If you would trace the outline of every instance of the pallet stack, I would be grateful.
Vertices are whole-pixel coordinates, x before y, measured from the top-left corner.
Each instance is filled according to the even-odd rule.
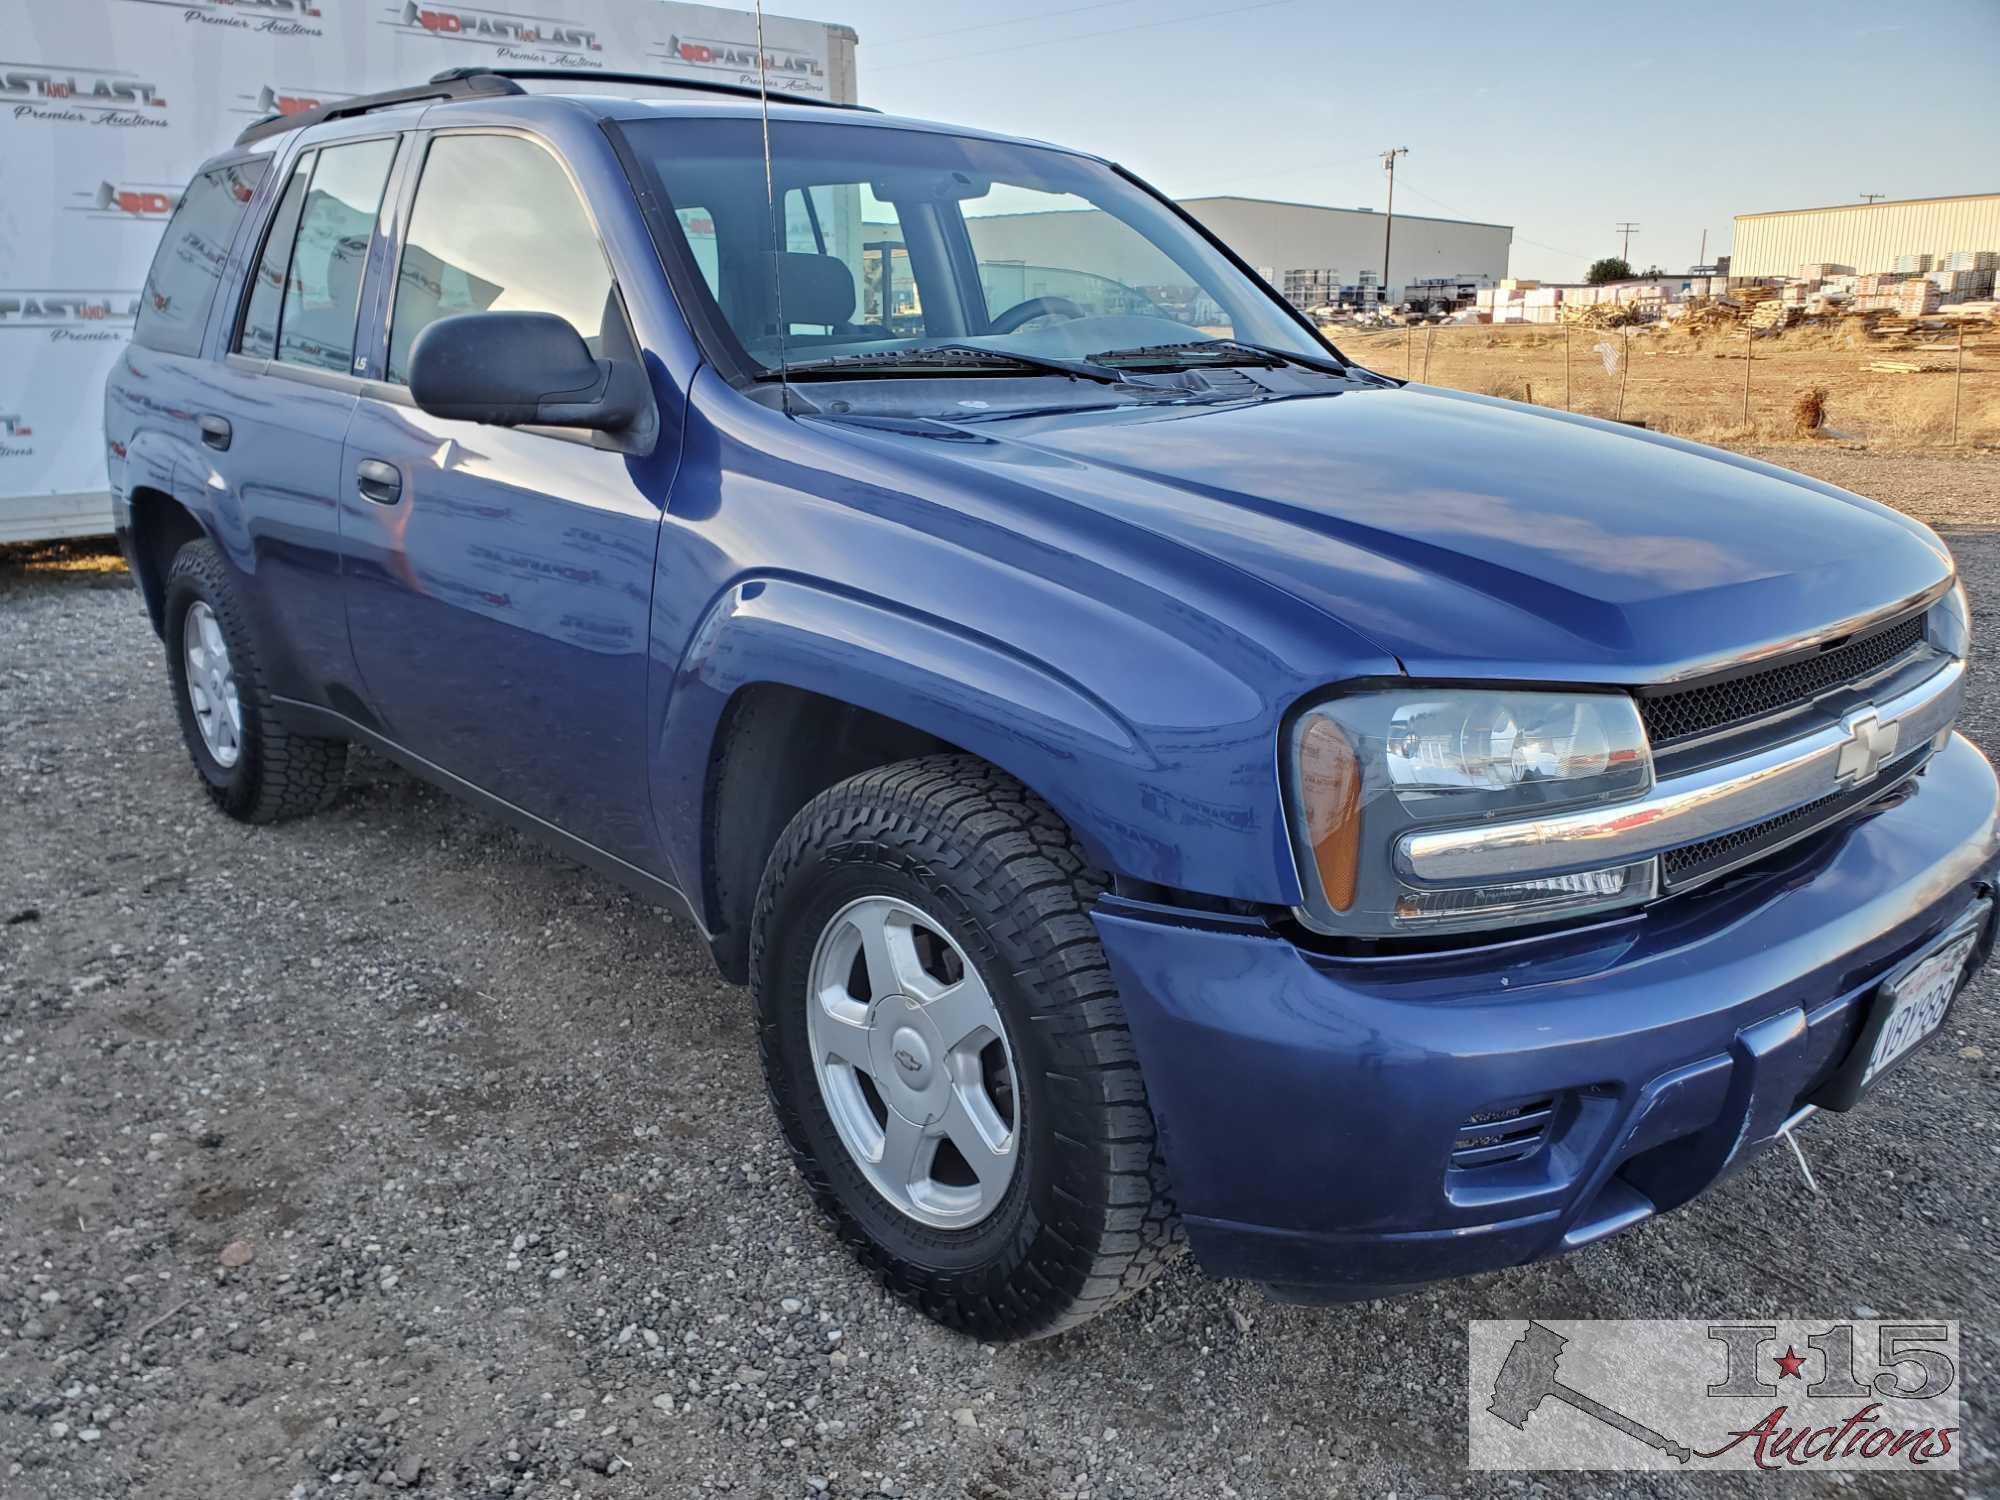
[[[1855,312],[1893,312],[1899,309],[1902,285],[1909,278],[1885,273],[1857,275],[1849,305]],[[1906,260],[1922,259],[1928,262],[1929,257],[1902,257]]]
[[[1902,283],[1896,294],[1895,309],[1898,316],[1906,319],[1926,316],[1937,312],[1941,302],[1941,290],[1935,282],[1927,278],[1915,278]]]
[[[1682,310],[1675,321],[1677,327],[1691,335],[1722,334],[1732,332],[1744,322],[1741,309],[1732,303],[1718,300],[1705,299],[1682,304]]]

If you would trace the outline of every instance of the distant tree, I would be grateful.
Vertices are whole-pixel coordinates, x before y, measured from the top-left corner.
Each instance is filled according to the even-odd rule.
[[[1634,273],[1629,263],[1621,257],[1606,257],[1593,262],[1587,273],[1587,282],[1593,286],[1632,278]]]

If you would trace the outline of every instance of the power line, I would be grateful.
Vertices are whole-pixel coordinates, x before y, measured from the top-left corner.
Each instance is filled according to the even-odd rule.
[[[1137,0],[1094,0],[1094,3],[1066,7],[944,30],[896,38],[883,42],[870,42],[870,49],[907,45],[916,42],[1006,26],[1137,3]]]
[[[1235,190],[1248,185],[1271,181],[1278,178],[1303,179],[1312,178],[1330,163],[1320,163],[1312,165],[1291,167],[1247,176],[1233,176],[1227,184],[1212,191],[1174,193],[1175,199],[1236,196]],[[1380,152],[1371,152],[1352,158],[1356,163],[1362,160],[1379,163]],[[1337,208],[1341,205],[1306,203],[1308,207]],[[1339,164],[1345,164],[1351,159],[1343,157]]]
[[[1406,192],[1411,192],[1431,203],[1460,218],[1482,223],[1491,221],[1478,220],[1464,210],[1437,198],[1420,189],[1415,188],[1405,177],[1400,184]],[[1587,258],[1581,252],[1555,246],[1525,236],[1512,226],[1506,226],[1514,230],[1513,239],[1521,243],[1579,260]]]
[[[998,48],[982,49],[976,52],[944,55],[874,69],[876,73],[900,71],[955,61],[968,57],[987,57],[1046,47],[1052,43],[1067,43],[1127,33],[1140,30],[1229,16],[1235,16],[1282,5],[1297,4],[1300,0],[1261,0],[1254,4],[1160,19],[1086,33],[1073,34]]]
[[[1172,194],[1177,200],[1231,195],[1230,189],[1270,180],[1276,177],[1308,177],[1317,169],[1303,166],[1286,170],[1233,179],[1230,185],[1214,192],[1183,192]],[[1404,173],[1398,173],[1397,182],[1398,189],[1415,195],[1461,220],[1479,223],[1492,223],[1414,186]],[[1588,259],[1584,252],[1543,242],[1523,234],[1514,226],[1508,224],[1514,241],[1578,260]],[[1365,159],[1379,162],[1381,153],[1370,152]],[[1307,204],[1312,207],[1340,208],[1331,204]]]

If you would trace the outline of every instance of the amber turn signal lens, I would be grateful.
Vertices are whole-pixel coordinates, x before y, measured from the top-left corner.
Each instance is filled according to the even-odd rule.
[[[1353,906],[1359,870],[1361,768],[1354,751],[1339,727],[1326,717],[1315,717],[1307,723],[1299,740],[1299,768],[1309,843],[1313,848],[1324,897],[1333,910],[1344,913]]]

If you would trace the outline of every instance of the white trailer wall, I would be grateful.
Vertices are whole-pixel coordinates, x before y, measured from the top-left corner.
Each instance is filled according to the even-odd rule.
[[[0,226],[0,541],[105,531],[109,524],[101,432],[101,393],[107,371],[130,332],[141,286],[167,216],[198,163],[229,145],[246,124],[273,111],[294,112],[359,93],[417,83],[446,68],[485,64],[630,71],[736,83],[756,81],[755,21],[750,12],[651,0],[563,0],[563,20],[435,0],[61,0],[31,5],[0,4],[0,200],[7,204]],[[844,27],[767,16],[764,37],[772,87],[849,102],[855,97],[854,32]]]

